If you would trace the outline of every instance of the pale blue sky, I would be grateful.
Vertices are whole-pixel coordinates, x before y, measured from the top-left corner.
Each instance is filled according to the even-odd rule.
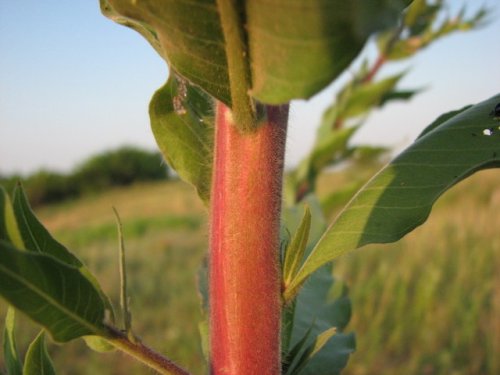
[[[0,0],[0,173],[31,172],[41,167],[65,172],[90,154],[125,144],[131,144],[154,149],[155,143],[149,127],[147,108],[152,93],[163,84],[167,77],[166,66],[153,49],[136,33],[113,23],[100,14],[97,0],[20,0],[14,1]],[[483,4],[493,10],[490,24],[481,30],[447,37],[421,53],[408,64],[404,64],[397,69],[412,68],[401,84],[401,88],[427,87],[427,91],[408,103],[389,105],[386,110],[374,113],[360,135],[360,139],[386,143],[400,148],[410,143],[417,134],[440,113],[482,100],[500,92],[500,50],[498,41],[500,36],[500,0],[447,0],[453,10],[466,3],[472,10]],[[314,139],[314,133],[323,109],[329,103],[340,83],[336,83],[311,101],[295,103],[292,107],[287,156],[289,165],[297,162],[307,151]],[[394,72],[395,68],[389,68],[381,74]]]

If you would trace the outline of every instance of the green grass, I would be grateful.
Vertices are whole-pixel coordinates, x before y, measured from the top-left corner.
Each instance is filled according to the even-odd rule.
[[[453,189],[439,201],[428,222],[397,244],[385,246],[372,246],[358,250],[336,262],[335,273],[348,283],[353,304],[353,317],[348,329],[356,331],[358,350],[352,357],[344,374],[352,375],[375,374],[457,374],[471,375],[500,373],[500,205],[500,173],[493,171],[481,173]],[[112,206],[116,207],[123,221],[134,332],[146,343],[169,356],[197,374],[206,372],[199,342],[198,327],[201,315],[196,287],[196,273],[206,253],[207,239],[206,212],[190,188],[179,181],[141,185],[109,191],[103,194],[38,209],[37,214],[53,234],[79,256],[96,275],[105,290],[117,305],[119,293],[117,235]],[[61,374],[140,374],[150,373],[143,366],[119,353],[98,354],[89,350],[79,339],[66,346],[50,345],[49,349]],[[28,341],[36,332],[36,328],[23,317],[18,326],[19,347],[25,350]],[[331,184],[346,180],[345,174],[327,175],[321,182],[320,190],[323,195]],[[1,320],[5,304],[0,300]]]

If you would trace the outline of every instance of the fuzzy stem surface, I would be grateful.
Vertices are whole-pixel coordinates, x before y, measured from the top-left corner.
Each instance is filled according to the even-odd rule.
[[[234,124],[231,110],[219,101],[216,113],[215,148],[211,201],[210,270],[210,327],[211,373],[215,375],[253,375],[257,374],[280,375],[280,312],[279,227],[281,202],[282,180],[288,106],[266,106],[267,119],[252,133],[241,133]]]

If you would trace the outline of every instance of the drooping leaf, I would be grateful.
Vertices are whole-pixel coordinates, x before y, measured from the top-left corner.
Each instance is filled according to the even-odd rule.
[[[11,306],[7,310],[5,321],[5,325],[3,337],[3,344],[4,360],[6,369],[8,375],[22,375],[22,366],[20,358],[18,353],[17,348],[14,332],[15,326],[15,311]]]
[[[89,280],[76,268],[63,263],[51,256],[38,253],[17,250],[10,244],[0,239],[0,294],[12,305],[48,330],[56,341],[65,342],[78,337],[88,335],[106,336],[106,329],[103,323],[106,305],[99,292]]]
[[[26,354],[26,356],[23,371],[23,375],[55,375],[55,372],[53,364],[46,347],[45,339],[45,335],[42,330],[35,339],[30,345]]]
[[[371,243],[386,243],[396,241],[426,221],[434,202],[448,189],[463,179],[482,169],[500,167],[500,123],[490,113],[500,101],[500,94],[485,101],[473,106],[438,124],[425,134],[380,172],[358,192],[329,228],[305,262],[285,294],[289,299],[310,274],[326,263],[349,251]]]
[[[152,130],[156,140],[165,158],[171,167],[176,170],[180,177],[194,186],[202,200],[207,204],[209,200],[210,190],[213,138],[212,104],[210,99],[198,89],[183,81],[171,76],[166,84],[156,92],[150,104],[150,114]]]
[[[252,0],[246,2],[246,15],[253,84],[251,94],[262,102],[274,104],[284,103],[296,98],[308,98],[323,89],[347,67],[361,50],[368,37],[373,33],[395,24],[405,6],[411,1],[389,1],[379,0],[371,1],[357,0],[353,1],[335,0]]]
[[[62,244],[55,240],[43,225],[36,217],[31,208],[23,188],[19,185],[15,190],[13,199],[15,218],[25,249],[32,252],[47,254],[68,265],[78,268],[82,275],[89,280],[99,292],[110,314],[110,320],[114,322],[114,311],[110,300],[102,290],[99,283],[86,266]]]

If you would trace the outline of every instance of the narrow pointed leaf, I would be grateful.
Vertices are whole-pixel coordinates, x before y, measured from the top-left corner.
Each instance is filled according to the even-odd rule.
[[[297,271],[300,267],[307,245],[311,223],[311,214],[309,208],[306,207],[301,223],[294,235],[290,243],[287,247],[285,254],[285,259],[283,267],[283,278],[286,286],[292,279]]]
[[[78,337],[88,335],[106,336],[106,329],[103,323],[106,305],[99,292],[89,280],[76,268],[63,263],[48,255],[17,250],[8,243],[0,240],[0,295],[5,298],[8,302],[48,330],[56,341],[65,342]]]
[[[194,186],[202,200],[207,204],[209,200],[212,158],[213,132],[212,104],[210,99],[198,89],[171,76],[167,83],[155,93],[150,104],[150,114],[152,130],[158,145],[168,163],[178,173],[181,178]]]
[[[292,295],[308,276],[322,265],[349,251],[371,243],[386,243],[396,241],[426,221],[436,200],[446,191],[455,184],[479,170],[500,167],[500,122],[490,114],[500,101],[500,94],[463,111],[432,128],[379,173],[357,194],[340,214],[318,243],[291,284],[285,295]]]
[[[23,375],[55,375],[55,372],[53,364],[46,347],[45,339],[45,335],[43,330],[30,345],[26,355],[23,372]]]
[[[5,321],[5,325],[3,337],[3,344],[4,360],[6,369],[8,375],[22,375],[22,366],[21,361],[18,354],[16,342],[14,334],[15,324],[15,311],[11,306],[7,310]]]

